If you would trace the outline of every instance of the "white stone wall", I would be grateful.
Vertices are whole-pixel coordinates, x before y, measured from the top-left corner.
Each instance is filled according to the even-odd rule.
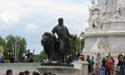
[[[91,38],[86,38],[85,41],[85,48],[84,49],[85,51],[89,51],[92,47],[96,41],[97,38],[95,37],[89,37]]]
[[[125,36],[108,36],[108,42],[112,51],[120,51],[118,52],[122,51],[125,51]]]
[[[124,36],[118,35],[120,36],[113,36],[115,35],[111,36],[110,35],[108,36],[100,36],[90,37],[86,37],[85,40],[85,49],[84,47],[85,52],[97,52],[95,50],[91,50],[94,45],[96,44],[97,38],[97,37],[103,39],[104,42],[102,43],[106,44],[107,47],[105,48],[110,50],[108,51],[111,52],[123,52],[124,51],[125,53],[125,36],[123,35]],[[97,46],[98,46],[98,45],[97,44]],[[106,50],[106,51],[107,51],[108,50]],[[101,51],[100,50],[100,52],[101,52]]]

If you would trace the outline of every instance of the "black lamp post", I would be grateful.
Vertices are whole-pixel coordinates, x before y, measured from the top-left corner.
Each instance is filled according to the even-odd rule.
[[[8,51],[9,58],[9,62],[10,62],[12,55],[13,54],[11,50]]]

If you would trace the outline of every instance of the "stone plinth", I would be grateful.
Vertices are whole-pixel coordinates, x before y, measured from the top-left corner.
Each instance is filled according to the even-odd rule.
[[[67,66],[42,66],[36,69],[38,69],[38,70],[41,74],[50,72],[57,75],[80,75],[80,70],[73,68],[75,67]]]
[[[88,62],[84,61],[82,63],[81,75],[88,75]]]

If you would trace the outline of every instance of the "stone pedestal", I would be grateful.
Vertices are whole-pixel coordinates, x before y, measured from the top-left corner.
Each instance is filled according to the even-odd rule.
[[[52,74],[61,75],[80,75],[80,70],[73,68],[75,67],[72,67],[68,66],[70,67],[66,66],[42,66],[38,68],[37,67],[38,71],[42,74],[41,75],[44,73],[48,73],[51,72]]]
[[[109,53],[110,51],[111,55],[118,55],[120,53],[125,53],[125,45],[124,47],[125,41],[125,6],[123,5],[125,1],[121,0],[99,0],[98,3],[98,14],[91,14],[89,18],[89,24],[89,28],[85,30],[84,36],[83,36],[85,40],[85,46],[84,51],[85,55],[87,52],[90,56],[90,54],[96,55],[98,53],[104,54],[105,53]],[[93,19],[92,21],[92,18],[96,18],[95,16],[97,15],[99,18],[100,21],[101,19],[101,23],[94,23],[99,21],[98,20],[98,19]],[[119,8],[119,10],[115,9],[118,8]],[[93,23],[90,24],[90,22],[91,22]],[[105,55],[101,55],[104,56],[105,58]],[[102,12],[105,11],[105,13]],[[121,3],[123,4],[118,4]],[[106,2],[106,6],[105,4]],[[90,12],[92,12],[91,10]],[[94,10],[93,12],[95,12]]]
[[[84,61],[85,62],[82,62],[81,75],[88,75],[88,62]]]

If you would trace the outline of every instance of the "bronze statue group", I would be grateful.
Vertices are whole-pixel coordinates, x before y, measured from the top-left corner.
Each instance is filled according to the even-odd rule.
[[[56,61],[58,63],[70,63],[72,61],[71,58],[72,55],[70,47],[70,39],[74,39],[75,37],[76,36],[72,36],[69,32],[67,28],[64,24],[63,18],[59,18],[58,20],[58,24],[52,29],[52,33],[50,32],[45,32],[42,36],[41,44],[43,45],[44,50],[48,57],[49,62],[52,63],[52,61]],[[56,35],[57,33],[57,37]]]

